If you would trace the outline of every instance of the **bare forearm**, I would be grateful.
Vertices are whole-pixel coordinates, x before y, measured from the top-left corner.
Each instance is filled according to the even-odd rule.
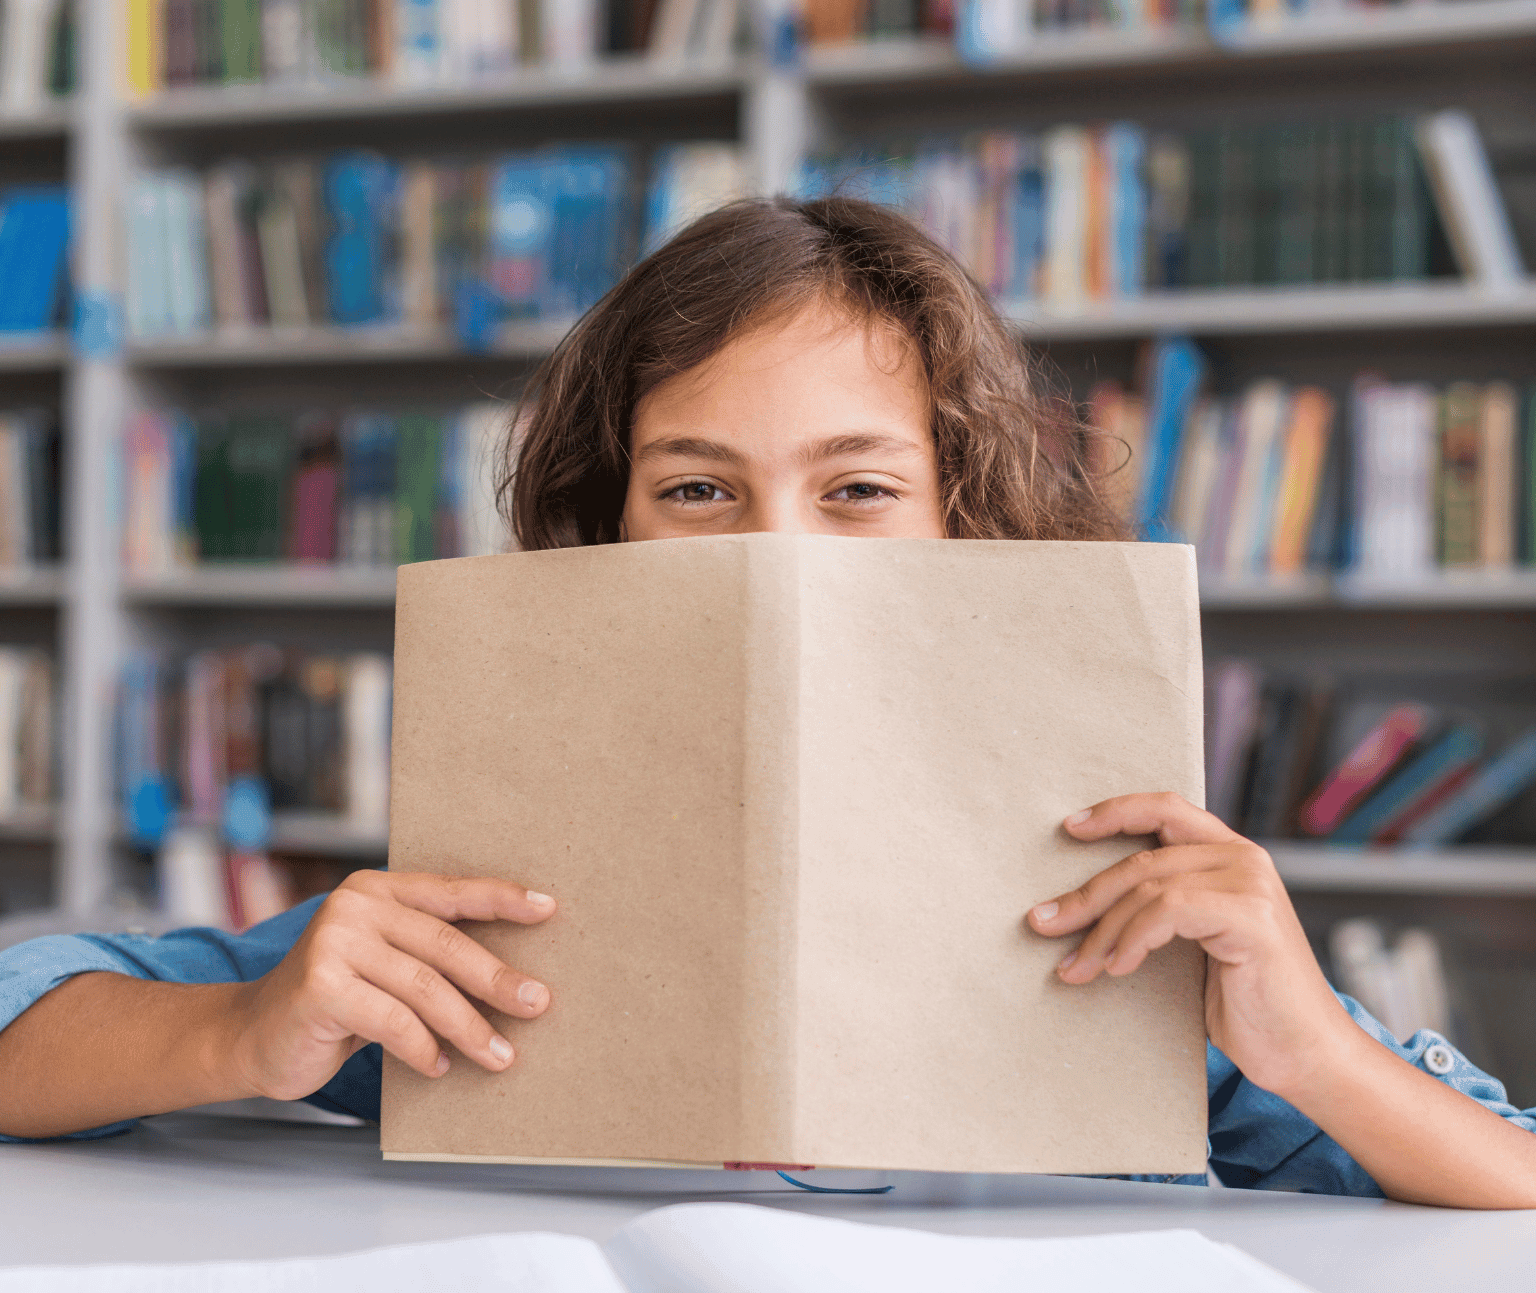
[[[0,1133],[26,1137],[56,1136],[135,1117],[250,1095],[225,1059],[230,1025],[241,984],[188,985],[151,982],[112,973],[96,972],[77,976],[45,995],[0,1033]]]
[[[1536,1208],[1536,1136],[1410,1065],[1356,1028],[1333,1041],[1327,1054],[1295,1090],[1280,1093],[1338,1142],[1390,1197],[1402,1201],[1443,1206],[1493,1209]]]

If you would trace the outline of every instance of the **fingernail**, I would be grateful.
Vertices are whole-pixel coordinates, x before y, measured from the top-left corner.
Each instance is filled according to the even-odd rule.
[[[450,1061],[445,1053],[440,1052],[434,1068],[433,1075],[436,1077],[440,1077],[447,1072],[450,1066]]]
[[[1033,910],[1033,914],[1037,922],[1047,922],[1055,918],[1059,910],[1059,904],[1055,901],[1050,901],[1036,906]]]
[[[524,982],[518,989],[518,999],[525,1006],[531,1008],[539,1008],[546,1004],[549,996],[548,989],[543,985],[535,981],[530,980]]]
[[[1072,827],[1081,825],[1091,817],[1092,813],[1092,809],[1085,809],[1068,816],[1065,820],[1065,826]]]
[[[527,891],[525,895],[527,901],[532,904],[539,907],[552,907],[554,904],[554,899],[549,895],[533,891]]]
[[[1077,953],[1075,950],[1066,955],[1058,964],[1058,972],[1062,972],[1068,969],[1074,963],[1077,958]]]
[[[492,1037],[488,1044],[488,1048],[495,1059],[502,1064],[509,1063],[513,1056],[513,1048],[505,1038],[497,1034]]]

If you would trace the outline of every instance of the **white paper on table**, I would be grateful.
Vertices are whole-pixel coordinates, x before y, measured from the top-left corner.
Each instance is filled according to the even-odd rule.
[[[1237,1249],[1189,1230],[1046,1238],[971,1237],[852,1222],[739,1203],[692,1203],[658,1209],[625,1225],[602,1247],[585,1238],[541,1232],[486,1236],[393,1247],[337,1256],[238,1262],[27,1267],[0,1271],[0,1293],[389,1293],[430,1289],[474,1289],[482,1293],[931,1293],[934,1289],[963,1288],[969,1293],[1013,1293],[1070,1288],[1076,1293],[1305,1293],[1306,1287]]]

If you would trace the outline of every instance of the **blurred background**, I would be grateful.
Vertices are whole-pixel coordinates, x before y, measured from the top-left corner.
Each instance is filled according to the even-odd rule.
[[[1434,1027],[1536,1104],[1536,343],[1536,0],[1356,4],[1338,0],[0,0],[0,943],[52,930],[251,924],[386,856],[393,571],[400,562],[502,550],[491,466],[510,397],[578,314],[688,217],[741,193],[849,191],[903,207],[969,266],[1086,421],[1107,430],[1119,507],[1144,536],[1197,545],[1205,616],[1210,807],[1271,849],[1327,969],[1401,1035]]]

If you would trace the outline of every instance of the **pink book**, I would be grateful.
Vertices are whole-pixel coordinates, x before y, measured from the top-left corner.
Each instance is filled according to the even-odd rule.
[[[1318,836],[1331,834],[1359,802],[1395,768],[1409,750],[1422,739],[1432,719],[1430,711],[1420,705],[1406,704],[1395,707],[1361,740],[1337,768],[1333,770],[1302,806],[1299,823],[1307,833]]]
[[[336,502],[339,472],[333,461],[318,461],[300,467],[293,477],[290,540],[290,555],[293,560],[304,562],[329,562],[335,560]]]

